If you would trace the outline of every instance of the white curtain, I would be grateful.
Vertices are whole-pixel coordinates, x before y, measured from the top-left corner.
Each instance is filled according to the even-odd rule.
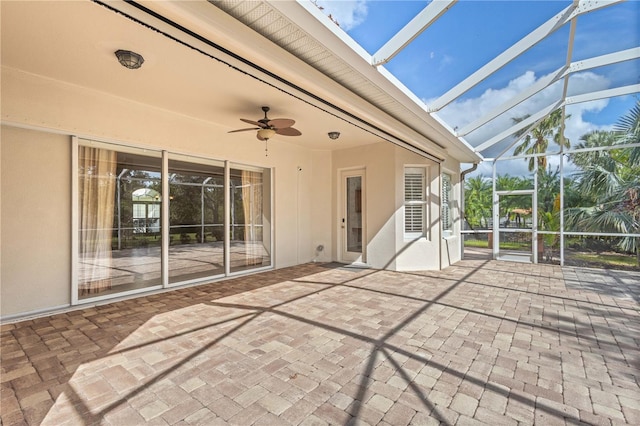
[[[79,223],[80,227],[79,256],[80,269],[79,274],[79,294],[83,295],[101,292],[111,287],[112,250],[111,245],[115,198],[117,153],[109,150],[80,146],[79,151],[79,208],[80,212]]]
[[[263,262],[262,229],[260,226],[255,226],[261,224],[262,209],[263,203],[262,178],[262,173],[244,170],[242,172],[242,193],[245,228],[245,266],[257,265]],[[257,223],[259,219],[261,223]]]

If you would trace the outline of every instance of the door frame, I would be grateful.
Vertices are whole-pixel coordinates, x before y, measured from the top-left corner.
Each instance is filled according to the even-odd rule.
[[[500,243],[500,228],[499,219],[500,197],[518,195],[530,195],[532,202],[532,229],[521,229],[505,230],[502,232],[521,232],[530,233],[532,241],[531,242],[532,251],[531,256],[531,263],[538,263],[537,232],[537,194],[535,190],[531,189],[532,190],[518,190],[496,191],[494,193],[493,216],[493,241],[492,254],[493,259],[499,259],[500,257],[499,249]],[[510,260],[508,259],[500,259],[503,260]]]
[[[366,207],[367,203],[366,190],[366,167],[362,166],[357,167],[338,169],[338,187],[337,192],[338,196],[336,221],[337,223],[337,260],[341,263],[357,265],[365,265],[367,257],[367,220]],[[346,195],[347,197],[346,184],[347,178],[361,176],[361,202],[362,224],[362,253],[348,252],[347,247],[346,227],[342,219],[346,220],[346,212],[347,206]]]

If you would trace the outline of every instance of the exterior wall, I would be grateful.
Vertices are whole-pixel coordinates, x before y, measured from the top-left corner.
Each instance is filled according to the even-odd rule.
[[[339,187],[340,183],[340,171],[346,169],[365,168],[366,172],[365,183],[365,192],[366,264],[376,268],[383,268],[394,269],[395,265],[394,229],[395,217],[394,201],[395,189],[395,177],[393,163],[393,159],[395,148],[389,143],[379,143],[360,148],[333,151],[333,172],[332,185],[333,191],[332,214],[333,219],[332,224],[334,260],[340,260],[341,238],[338,234],[340,213]]]
[[[311,261],[315,256],[315,246],[321,244],[330,247],[326,236],[331,235],[329,218],[333,215],[330,204],[330,188],[326,188],[329,181],[331,154],[310,151],[275,139],[269,142],[269,156],[265,158],[264,147],[251,137],[242,138],[227,136],[226,130],[206,122],[65,83],[3,68],[2,73],[2,118],[5,122],[51,130],[41,132],[21,130],[11,126],[2,127],[2,233],[0,243],[2,271],[2,317],[41,310],[70,303],[71,225],[71,134],[137,146],[195,155],[264,167],[273,168],[274,196],[274,266],[278,268]]]
[[[71,178],[71,157],[69,137],[13,128],[2,127],[1,190],[2,197],[1,276],[0,310],[3,316],[20,312],[39,310],[69,304],[71,291],[71,263],[70,259],[71,243],[71,195],[69,190]]]
[[[366,264],[375,268],[395,270],[438,270],[441,266],[440,193],[440,168],[437,163],[399,147],[386,143],[380,143],[363,148],[337,151],[333,152],[333,203],[334,219],[332,223],[334,260],[340,261],[341,239],[339,235],[340,204],[338,187],[341,183],[339,179],[341,170],[361,167],[366,169],[366,221],[367,237]],[[429,190],[428,216],[429,226],[427,236],[419,239],[404,239],[404,168],[408,165],[428,166],[428,174],[427,178]]]
[[[395,244],[397,255],[397,270],[401,271],[418,270],[439,270],[440,266],[440,191],[439,164],[435,162],[422,157],[400,148],[396,148],[395,168],[396,182],[396,197],[395,201],[397,215]],[[405,239],[404,232],[404,168],[408,165],[423,165],[428,166],[427,184],[429,189],[429,202],[427,206],[428,213],[428,231],[426,236],[418,239]]]
[[[443,237],[441,241],[441,250],[442,254],[441,263],[441,269],[450,266],[462,259],[462,251],[463,237],[461,234],[462,227],[461,206],[462,193],[460,179],[460,166],[459,162],[448,159],[443,165],[441,172],[451,174],[452,191],[451,195],[452,201],[451,213],[452,217],[452,235]]]

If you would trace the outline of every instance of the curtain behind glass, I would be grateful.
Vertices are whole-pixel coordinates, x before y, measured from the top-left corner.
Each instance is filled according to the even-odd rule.
[[[242,187],[243,209],[245,224],[244,228],[245,244],[245,266],[249,266],[262,264],[263,258],[262,229],[260,225],[262,225],[263,196],[262,193],[262,173],[244,170],[242,172]]]
[[[108,150],[81,146],[79,150],[79,222],[80,226],[79,257],[80,268],[79,279],[79,293],[82,295],[100,292],[111,287],[111,281],[110,272],[112,260],[111,246],[116,180],[117,152]]]

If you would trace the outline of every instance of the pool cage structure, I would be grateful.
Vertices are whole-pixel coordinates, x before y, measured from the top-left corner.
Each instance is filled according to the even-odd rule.
[[[640,270],[640,173],[640,144],[638,140],[637,122],[640,109],[638,104],[631,114],[636,116],[635,142],[621,131],[606,133],[593,133],[585,137],[586,141],[573,148],[561,148],[555,152],[526,155],[505,156],[491,160],[491,177],[476,176],[475,180],[484,180],[487,195],[481,208],[484,212],[484,222],[470,216],[468,210],[478,209],[477,205],[469,207],[470,191],[477,192],[477,188],[466,182],[464,191],[467,199],[462,207],[465,213],[463,235],[467,248],[483,247],[492,258],[527,262]],[[512,176],[505,172],[513,162],[527,161],[533,159],[533,171],[528,175]],[[588,146],[589,138],[608,138],[614,145]],[[546,169],[541,168],[542,162],[555,165],[548,165]]]
[[[462,249],[483,249],[486,255],[496,259],[530,262],[640,270],[640,39],[638,5],[621,1],[576,1],[556,2],[563,8],[442,95],[426,103],[429,113],[447,123],[462,142],[470,145],[483,161],[462,172],[462,232],[465,243]],[[481,87],[487,90],[498,90],[500,79],[526,65],[530,67],[536,53],[545,52],[557,66],[535,78],[481,116],[463,117],[459,105],[472,100],[468,93]],[[456,1],[432,2],[375,54],[374,58],[392,58],[422,33],[455,12]],[[628,106],[611,125],[594,126],[578,134],[582,111],[602,111],[612,101]],[[591,34],[598,34],[614,20],[629,37],[595,40]],[[579,123],[567,129],[573,114]],[[595,83],[607,75],[608,83]],[[586,49],[585,44],[598,45]]]

